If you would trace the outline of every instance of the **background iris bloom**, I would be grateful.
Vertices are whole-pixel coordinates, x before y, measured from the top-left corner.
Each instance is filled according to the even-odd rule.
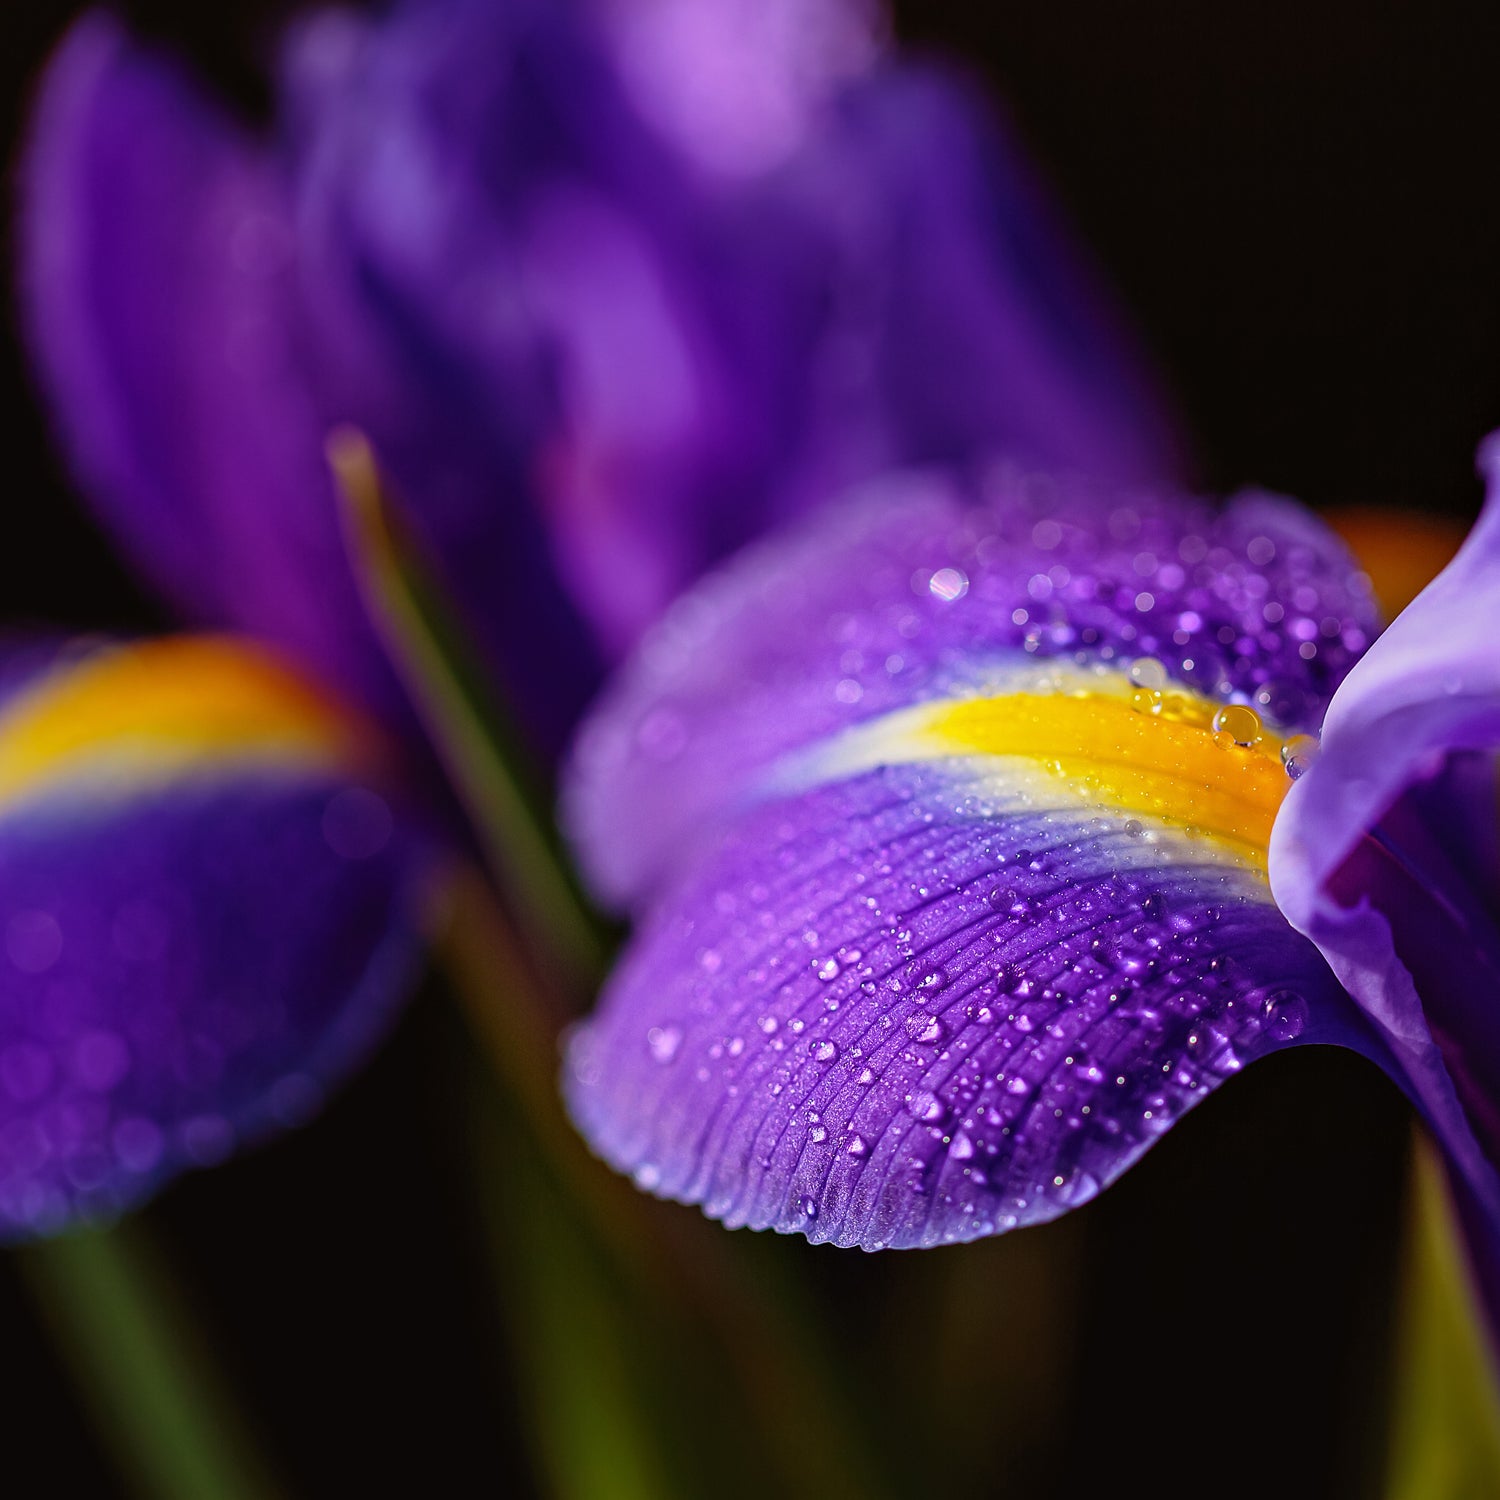
[[[1139,371],[984,106],[955,78],[886,58],[873,8],[840,0],[629,6],[590,0],[410,0],[377,21],[339,12],[316,15],[289,36],[278,74],[278,129],[268,138],[241,127],[166,59],[137,47],[106,17],[88,17],[64,43],[42,93],[25,174],[20,269],[38,365],[83,489],[134,559],[192,618],[269,639],[379,714],[399,714],[399,696],[349,577],[322,450],[329,427],[351,421],[368,432],[473,643],[544,750],[556,747],[608,661],[708,562],[851,478],[900,461],[961,458],[999,446],[1031,462],[1138,476],[1170,465],[1172,443]]]
[[[1491,633],[1500,601],[1500,500],[1491,505],[1454,564],[1381,636],[1367,580],[1332,533],[1290,501],[1248,493],[1220,511],[1176,497],[1059,483],[1003,468],[977,484],[929,473],[889,481],[796,533],[767,541],[682,600],[643,645],[583,732],[569,790],[570,824],[596,886],[642,922],[595,1018],[573,1040],[567,1079],[574,1114],[601,1155],[655,1193],[696,1203],[725,1221],[873,1249],[967,1240],[1050,1218],[1098,1193],[1188,1109],[1249,1061],[1294,1044],[1339,1043],[1374,1059],[1407,1091],[1444,1145],[1490,1289],[1500,1263],[1494,1052],[1500,681]]]
[[[408,979],[426,882],[422,738],[358,596],[323,449],[330,427],[352,420],[368,431],[405,502],[404,516],[496,685],[543,749],[556,744],[607,662],[703,563],[851,476],[914,457],[958,459],[998,443],[1034,459],[1127,475],[1170,465],[1171,439],[1017,162],[962,85],[886,58],[879,16],[858,5],[655,5],[415,0],[378,21],[326,13],[292,34],[280,69],[278,128],[264,137],[233,121],[177,68],[98,14],[74,27],[44,79],[25,165],[19,239],[22,306],[62,444],[88,498],[131,555],[194,622],[240,631],[279,651],[311,680],[223,640],[159,644],[42,664],[0,723],[0,750],[35,764],[0,818],[0,855],[24,871],[6,890],[12,964],[0,989],[0,1233],[50,1231],[73,1212],[132,1203],[178,1166],[221,1158],[235,1142],[309,1113],[324,1085],[364,1055]],[[401,751],[379,753],[371,718],[393,732]]]

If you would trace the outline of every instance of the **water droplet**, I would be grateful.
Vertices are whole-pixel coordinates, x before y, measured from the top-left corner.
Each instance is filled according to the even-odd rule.
[[[372,858],[386,847],[394,830],[394,819],[386,802],[375,793],[361,787],[351,787],[340,791],[328,802],[321,820],[321,829],[325,842],[341,858],[351,862]]]
[[[13,965],[23,973],[35,975],[45,972],[59,960],[63,947],[63,939],[60,925],[50,913],[38,910],[24,910],[11,917],[5,931],[6,951]]]
[[[1014,1095],[1023,1095],[1029,1092],[1029,1084],[1021,1077],[1011,1077],[1006,1084],[1007,1092]]]
[[[826,983],[834,980],[840,972],[837,960],[833,957],[829,957],[816,966],[816,973],[819,980]]]
[[[933,573],[928,585],[930,593],[936,598],[944,602],[953,602],[965,595],[969,587],[968,577],[962,570],[952,567],[943,567]]]
[[[850,1155],[856,1157],[864,1157],[868,1151],[868,1145],[862,1136],[856,1133],[849,1137],[845,1147],[846,1152]]]
[[[1216,736],[1224,736],[1235,745],[1244,748],[1251,748],[1262,739],[1262,728],[1260,719],[1254,710],[1244,705],[1228,704],[1219,708],[1214,717],[1212,727]]]
[[[1153,716],[1161,715],[1163,707],[1163,696],[1161,692],[1149,689],[1139,688],[1132,695],[1132,707],[1138,712]]]
[[[675,1025],[666,1025],[650,1028],[647,1033],[647,1044],[653,1058],[660,1064],[670,1063],[676,1056],[683,1038],[682,1029]]]
[[[818,1213],[818,1206],[816,1202],[811,1196],[803,1195],[798,1201],[798,1210],[803,1217],[810,1219],[816,1218]]]
[[[83,1089],[98,1093],[108,1092],[122,1080],[131,1067],[130,1053],[124,1041],[112,1032],[92,1031],[80,1038],[73,1049],[72,1070],[74,1078]]]
[[[940,1020],[928,1013],[919,1011],[908,1017],[905,1023],[905,1028],[909,1037],[914,1041],[928,1045],[935,1045],[943,1040],[946,1033]]]
[[[1307,1022],[1308,1008],[1305,999],[1293,990],[1278,990],[1267,996],[1262,1005],[1266,1031],[1274,1040],[1286,1042],[1296,1039],[1302,1032]]]
[[[1281,758],[1288,775],[1293,780],[1299,779],[1310,767],[1319,753],[1320,743],[1316,736],[1308,734],[1298,734],[1286,741],[1282,747]]]
[[[971,1139],[964,1131],[959,1131],[954,1134],[950,1146],[950,1155],[954,1158],[960,1160],[967,1160],[973,1157],[975,1149]]]
[[[1135,660],[1131,665],[1128,673],[1130,680],[1137,688],[1146,689],[1158,693],[1167,686],[1169,678],[1165,664],[1155,657],[1142,657]]]
[[[942,1102],[930,1091],[917,1091],[908,1102],[908,1110],[913,1118],[928,1123],[934,1123],[943,1118],[946,1110]]]
[[[812,1048],[812,1055],[819,1062],[830,1062],[838,1057],[838,1049],[836,1044],[830,1040],[825,1039],[816,1043]]]

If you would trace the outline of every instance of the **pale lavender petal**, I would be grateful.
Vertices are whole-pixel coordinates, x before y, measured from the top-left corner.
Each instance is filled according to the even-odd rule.
[[[977,485],[930,473],[890,480],[792,534],[775,537],[681,600],[615,681],[581,734],[566,791],[565,817],[596,889],[619,905],[636,902],[703,846],[776,761],[790,751],[910,703],[977,691],[1018,654],[1059,661],[1157,658],[1173,677],[1217,697],[1252,703],[1267,720],[1291,730],[1315,727],[1330,695],[1376,628],[1375,606],[1343,545],[1306,512],[1287,500],[1249,493],[1221,511],[1177,496],[1096,488],[1004,471]]]
[[[1380,1047],[1313,947],[1281,919],[1260,876],[1134,827],[1054,810],[1015,815],[988,805],[983,763],[889,767],[751,812],[702,865],[663,892],[590,1021],[573,1038],[565,1083],[574,1115],[597,1152],[655,1194],[696,1203],[727,1224],[801,1232],[813,1240],[878,1249],[965,1240],[1048,1219],[1087,1200],[1138,1158],[1183,1113],[1249,1061],[1291,1043],[1335,1042],[1379,1055]]]
[[[1390,1040],[1404,1085],[1429,1117],[1472,1201],[1470,1219],[1488,1227],[1477,1249],[1485,1276],[1500,1288],[1500,1036],[1495,1001],[1500,994],[1500,829],[1500,654],[1495,645],[1495,620],[1500,617],[1500,449],[1493,438],[1480,457],[1490,474],[1491,498],[1483,516],[1454,562],[1404,611],[1348,676],[1328,710],[1320,756],[1290,794],[1278,820],[1271,848],[1272,887],[1289,920],[1317,943],[1344,984]]]

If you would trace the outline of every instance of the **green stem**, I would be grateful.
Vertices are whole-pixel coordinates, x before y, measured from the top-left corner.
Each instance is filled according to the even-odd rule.
[[[536,816],[533,780],[438,587],[429,576],[388,501],[370,443],[357,431],[345,427],[332,433],[326,447],[343,504],[346,541],[368,613],[483,844],[492,871],[527,932],[535,935],[570,989],[590,990],[603,972],[603,944],[545,822]]]
[[[100,1432],[135,1492],[145,1500],[264,1500],[285,1493],[269,1478],[182,1304],[173,1294],[170,1276],[150,1244],[138,1219],[107,1230],[84,1231],[18,1250],[15,1256]]]
[[[1397,1385],[1386,1493],[1387,1500],[1467,1500],[1471,1497],[1500,1495],[1500,1396],[1485,1331],[1486,1319],[1464,1257],[1461,1234],[1441,1166],[1429,1142],[1419,1135],[1413,1155],[1401,1320],[1397,1352]]]
[[[887,1493],[871,1443],[856,1437],[861,1425],[825,1345],[818,1310],[752,1246],[695,1213],[650,1199],[593,1160],[562,1108],[556,1085],[557,1043],[533,974],[483,880],[462,872],[453,883],[447,928],[439,940],[439,953],[452,986],[525,1125],[533,1150],[565,1194],[580,1222],[638,1294],[700,1325],[712,1345],[716,1370],[729,1369],[749,1424],[780,1473],[786,1493],[877,1500]]]

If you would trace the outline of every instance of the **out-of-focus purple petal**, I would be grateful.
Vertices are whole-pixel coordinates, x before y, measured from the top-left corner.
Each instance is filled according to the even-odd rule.
[[[1500,449],[1492,438],[1480,456],[1490,475],[1491,497],[1482,518],[1454,561],[1388,628],[1336,693],[1325,720],[1321,754],[1287,799],[1272,840],[1270,871],[1277,900],[1293,924],[1315,941],[1350,992],[1385,1033],[1403,1071],[1403,1082],[1433,1124],[1471,1200],[1470,1221],[1489,1226],[1480,1269],[1500,1292],[1500,1038],[1494,999],[1500,992],[1500,816],[1500,655],[1494,635],[1500,612]]]
[[[691,12],[671,1],[600,17],[590,6],[441,0],[401,8],[377,28],[331,14],[304,28],[288,53],[288,158],[324,376],[347,414],[370,430],[480,628],[512,598],[545,623],[557,581],[615,655],[706,565],[845,482],[915,459],[971,460],[998,451],[1117,476],[1169,469],[1172,446],[1143,376],[1021,166],[965,88],[932,72],[872,63],[874,41],[835,4],[793,45],[776,18],[757,13],[747,97],[713,91],[718,129],[730,116],[754,136],[779,96],[786,139],[753,168],[717,171],[683,143],[679,114],[704,105],[661,92],[641,116],[640,41],[663,26],[687,52],[740,13],[731,5]],[[494,527],[503,526],[516,584],[497,587]]]
[[[565,817],[598,891],[622,906],[640,901],[674,868],[691,858],[788,752],[915,702],[982,693],[1018,659],[1116,662],[1155,658],[1166,677],[1219,698],[1253,704],[1264,718],[1290,731],[1316,726],[1326,701],[1376,627],[1374,606],[1343,545],[1299,506],[1273,497],[1248,493],[1222,511],[1180,497],[1065,484],[1004,471],[978,486],[932,473],[896,479],[753,551],[685,597],[650,636],[602,700],[581,736],[566,791]]]
[[[827,310],[801,367],[806,392],[796,504],[803,508],[850,481],[906,464],[979,461],[996,454],[1052,472],[1078,471],[1109,480],[1171,480],[1181,468],[1177,440],[1155,381],[1089,266],[1010,136],[968,80],[934,67],[887,67],[848,91],[797,160],[777,178],[755,211],[770,214],[772,231],[809,244],[808,258],[828,280]]]
[[[1248,1061],[1293,1042],[1336,1042],[1379,1053],[1360,1017],[1315,951],[1277,913],[1261,876],[1180,839],[1054,807],[1020,814],[992,805],[983,760],[880,769],[754,810],[712,856],[663,892],[600,1004],[570,1045],[566,1087],[575,1117],[601,1156],[658,1195],[698,1203],[731,1226],[769,1227],[868,1250],[965,1240],[1054,1217],[1105,1187],[1190,1107]]]
[[[776,167],[799,148],[815,125],[817,112],[844,85],[869,70],[883,50],[889,23],[878,0],[596,0],[595,8],[611,40],[617,66],[633,105],[683,154],[707,172],[732,177],[751,177]]]
[[[1169,469],[1173,447],[1144,378],[1013,151],[963,84],[882,58],[879,16],[857,0],[615,4],[413,0],[375,23],[335,11],[306,22],[287,47],[278,149],[262,149],[200,98],[172,66],[128,45],[113,22],[93,17],[76,29],[53,64],[34,134],[22,241],[29,316],[45,382],[82,479],[146,567],[201,618],[240,625],[280,643],[384,711],[396,696],[349,587],[322,461],[321,437],[339,421],[365,427],[475,645],[545,746],[570,726],[600,672],[704,566],[849,481],[913,460],[974,463],[994,453],[1117,476]],[[645,75],[665,66],[677,81],[667,89]]]
[[[418,910],[429,861],[422,843],[337,711],[245,647],[188,641],[80,653],[29,653],[0,711],[0,1239],[54,1231],[71,1218],[123,1209],[184,1168],[218,1161],[244,1143],[309,1117],[327,1090],[363,1058],[388,1023],[414,969]]]
[[[133,45],[112,18],[93,13],[69,32],[46,77],[32,126],[17,233],[22,311],[54,421],[84,491],[142,569],[197,621],[246,629],[287,649],[346,691],[386,712],[397,690],[363,618],[343,554],[322,449],[324,419],[304,378],[295,285],[296,246],[281,186],[265,155],[169,63]]]

